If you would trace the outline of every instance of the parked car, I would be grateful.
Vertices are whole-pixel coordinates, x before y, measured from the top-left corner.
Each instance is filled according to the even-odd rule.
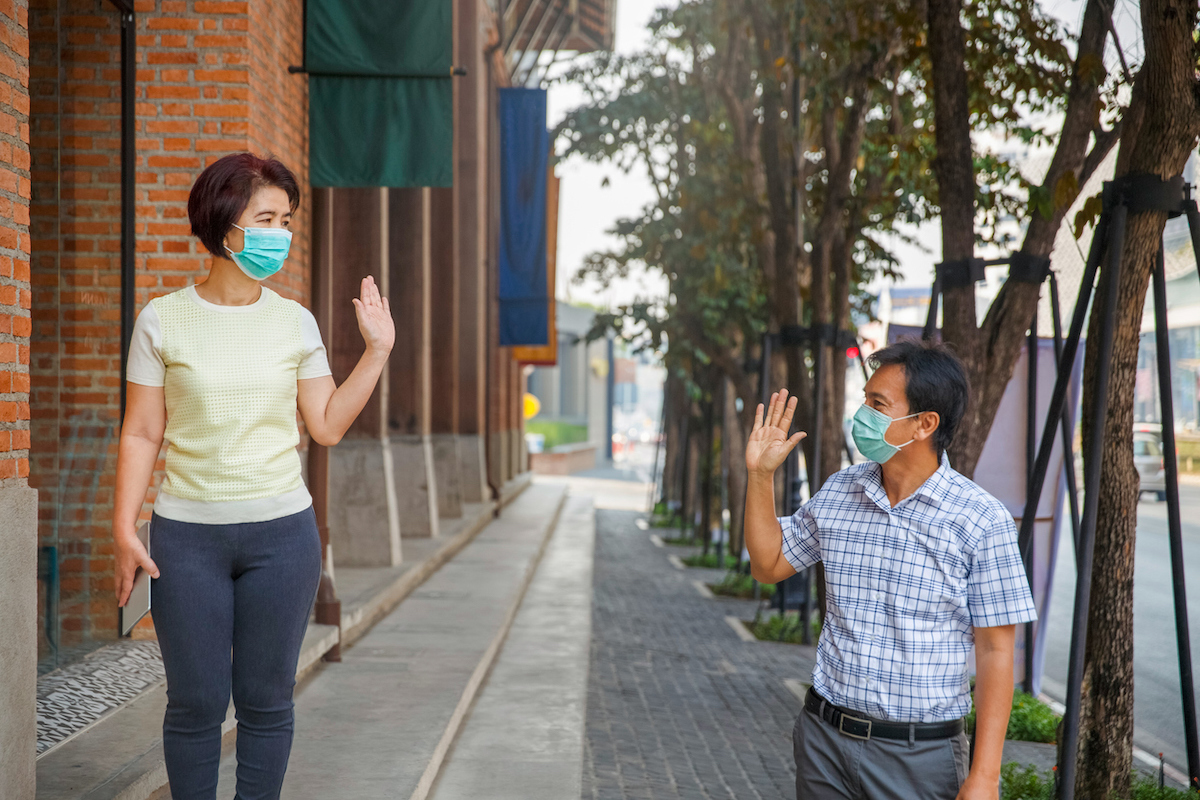
[[[1163,449],[1161,439],[1152,432],[1135,432],[1133,437],[1134,461],[1140,480],[1140,493],[1153,493],[1158,501],[1166,501]]]

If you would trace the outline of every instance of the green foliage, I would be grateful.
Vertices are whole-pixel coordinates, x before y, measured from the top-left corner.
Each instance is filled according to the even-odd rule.
[[[716,552],[711,552],[707,554],[698,554],[686,557],[681,559],[685,566],[700,568],[719,568],[732,569],[737,565],[737,560],[734,556],[726,554],[722,554],[721,562],[719,562]]]
[[[1054,800],[1054,785],[1053,774],[1049,772],[1044,773],[1036,767],[1013,763],[1003,764],[1001,771],[1000,794],[1005,800]]]
[[[526,422],[525,429],[527,433],[542,434],[545,438],[545,449],[548,450],[559,445],[586,442],[588,438],[587,426],[557,421],[548,421],[530,420]]]
[[[751,623],[747,623],[747,627],[759,640],[770,641],[776,641],[795,644],[803,644],[803,630],[799,615],[793,612],[783,616],[775,613],[765,618],[759,618]],[[821,627],[819,616],[814,616],[810,623],[813,643],[819,639]]]
[[[1049,770],[1043,771],[1034,766],[1009,763],[1003,765],[1001,771],[1000,796],[1005,800],[1054,800],[1055,796],[1054,786],[1055,782],[1054,773]],[[1157,778],[1136,772],[1132,777],[1131,800],[1188,800],[1196,795],[1180,789],[1166,787],[1159,789]]]
[[[746,599],[750,599],[754,597],[755,582],[751,576],[735,570],[730,570],[722,580],[714,584],[710,584],[710,588],[714,594]],[[775,588],[774,584],[760,584],[759,589],[760,598],[769,598],[773,596]]]
[[[1037,698],[1024,692],[1018,690],[1014,691],[1006,738],[1012,740],[1045,743],[1052,743],[1056,741],[1058,723],[1061,718]],[[973,729],[975,722],[975,709],[973,705],[966,720],[968,730]]]

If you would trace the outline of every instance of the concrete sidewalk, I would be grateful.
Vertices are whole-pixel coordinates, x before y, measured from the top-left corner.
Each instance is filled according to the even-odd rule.
[[[591,638],[591,612],[595,517],[590,498],[571,497],[491,675],[469,716],[435,786],[433,800],[555,800],[580,797],[581,791],[587,676]]]
[[[469,785],[479,777],[460,770],[457,756],[444,770],[447,753],[462,732],[461,747],[468,751],[496,735],[483,720],[513,696],[484,682],[495,665],[499,683],[518,693],[527,693],[529,677],[512,667],[549,644],[539,632],[546,620],[529,619],[516,627],[518,652],[509,647],[496,663],[551,538],[565,494],[565,486],[535,485],[524,492],[466,548],[425,582],[343,654],[343,663],[323,665],[296,693],[296,738],[282,796],[291,800],[310,798],[394,798],[424,800],[443,770],[447,778],[439,798],[457,796],[455,786]],[[566,553],[556,547],[551,560],[578,577],[580,546],[590,555],[590,537],[585,528],[578,541],[558,526]],[[233,795],[236,761],[232,751],[222,761],[219,796]],[[534,723],[558,712],[554,699],[546,698],[550,706],[526,717]],[[552,734],[544,752],[554,753],[562,738],[562,731]],[[578,796],[579,757],[573,763],[574,796]],[[560,646],[565,654],[587,645],[567,641]],[[566,691],[560,698],[580,705],[577,712],[582,719],[582,703]],[[576,727],[582,755],[582,721]],[[477,700],[477,717],[467,718]]]

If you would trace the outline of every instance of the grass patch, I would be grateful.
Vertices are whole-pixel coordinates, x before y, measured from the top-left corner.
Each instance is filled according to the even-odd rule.
[[[1052,743],[1056,741],[1057,727],[1061,718],[1037,698],[1018,690],[1014,694],[1006,736],[1010,740],[1044,743]],[[967,730],[973,730],[975,723],[975,709],[973,705],[966,719]]]
[[[545,438],[543,447],[548,451],[552,448],[560,445],[580,443],[588,441],[588,431],[586,425],[571,424],[563,422],[530,420],[525,423],[525,429],[526,433],[542,434]]]
[[[788,613],[785,617],[776,613],[764,618],[756,618],[754,622],[745,623],[748,629],[760,640],[799,644],[803,643],[802,624],[797,613]],[[819,616],[815,614],[811,621],[812,635],[812,641],[816,642],[819,638],[821,628]]]
[[[732,569],[737,566],[737,560],[733,555],[724,554],[720,563],[716,552],[711,552],[708,554],[698,554],[683,558],[682,561],[688,567]]]
[[[752,577],[732,569],[720,582],[708,585],[712,592],[717,595],[747,599],[753,599],[755,582]],[[774,584],[760,584],[760,597],[769,598],[773,596],[775,589]]]
[[[1035,767],[1010,763],[1002,766],[1000,795],[1006,800],[1055,800],[1054,776],[1051,771],[1042,771]],[[1196,796],[1183,790],[1166,787],[1160,789],[1156,778],[1135,772],[1132,782],[1131,800],[1187,800]]]

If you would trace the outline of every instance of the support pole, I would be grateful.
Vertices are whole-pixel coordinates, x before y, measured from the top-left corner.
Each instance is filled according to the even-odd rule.
[[[1096,358],[1097,371],[1085,475],[1085,495],[1072,630],[1063,736],[1063,753],[1059,791],[1060,800],[1073,800],[1076,780],[1085,650],[1087,639],[1087,619],[1090,602],[1093,560],[1099,500],[1105,420],[1107,416],[1117,297],[1128,209],[1122,200],[1109,215],[1108,257],[1102,277],[1104,305],[1099,329],[1100,337]],[[1078,347],[1078,336],[1068,341],[1068,350]],[[1061,411],[1048,415],[1047,422],[1053,425]],[[1043,449],[1053,441],[1044,435],[1042,442]],[[1064,395],[1067,382],[1059,380],[1062,386],[1056,386]],[[1023,519],[1022,530],[1027,529],[1029,520]],[[1081,298],[1086,292],[1086,281],[1081,292]],[[1069,360],[1073,363],[1073,351]]]
[[[1035,512],[1035,521],[1041,486],[1035,489],[1033,485],[1033,468],[1036,458],[1038,343],[1038,312],[1035,308],[1027,339],[1027,396],[1026,457],[1027,496],[1026,509],[1028,510],[1031,497]],[[1031,621],[1024,624],[1024,673],[1023,686],[1026,693],[1033,694],[1033,661],[1034,623]],[[1023,552],[1023,561],[1027,579],[1033,589],[1033,549],[1031,545]]]
[[[1083,328],[1110,220],[1110,212],[1103,212],[1097,227],[1091,245],[1069,331],[1063,350],[1034,468],[1032,486],[1039,495],[1044,483],[1052,451],[1055,428],[1064,412],[1066,397],[1079,346]],[[1033,498],[1028,498],[1023,514],[1018,543],[1023,555],[1032,536],[1035,508],[1029,508]]]
[[[1155,317],[1156,354],[1161,411],[1169,534],[1176,633],[1181,683],[1181,694],[1188,763],[1189,788],[1194,790],[1200,787],[1200,743],[1197,732],[1196,708],[1185,580],[1178,481],[1178,464],[1175,434],[1167,312],[1164,252],[1160,244],[1153,280]]]
[[[1073,410],[1071,405],[1064,405],[1061,421],[1062,441],[1069,507],[1071,518],[1074,553],[1078,555],[1080,527],[1078,492],[1074,462],[1073,438],[1074,428]],[[1062,337],[1058,287],[1055,274],[1051,272],[1050,277],[1051,312],[1054,335],[1056,369],[1061,365],[1063,345]]]

